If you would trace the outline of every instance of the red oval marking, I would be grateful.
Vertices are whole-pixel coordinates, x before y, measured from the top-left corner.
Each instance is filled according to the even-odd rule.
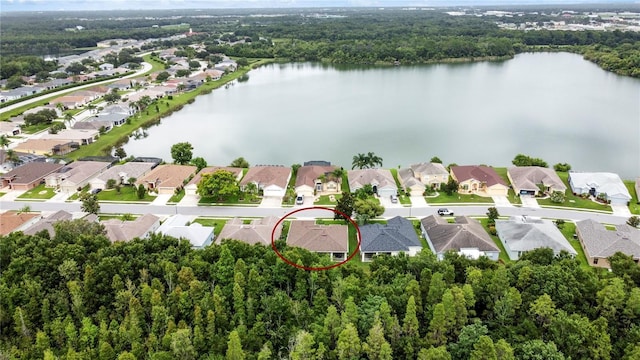
[[[357,253],[361,244],[361,235],[359,227],[352,218],[341,212],[332,208],[317,206],[301,208],[284,215],[276,224],[272,230],[271,239],[271,244],[272,248],[278,256],[280,258],[287,264],[300,269],[311,271],[323,271],[338,267],[351,260]],[[315,209],[327,210],[340,215],[346,219],[356,228],[358,243],[355,249],[344,261],[324,267],[309,267],[296,264],[285,257],[279,252],[275,245],[275,241],[274,236],[276,228],[288,217],[299,212]]]

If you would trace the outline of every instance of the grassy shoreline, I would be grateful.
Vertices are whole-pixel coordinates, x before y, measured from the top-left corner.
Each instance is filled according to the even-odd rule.
[[[197,89],[173,96],[173,99],[163,98],[150,105],[147,109],[142,111],[131,117],[131,121],[120,126],[103,135],[93,143],[82,147],[66,155],[67,158],[76,159],[88,156],[97,156],[109,154],[113,148],[126,143],[133,132],[141,128],[145,128],[161,121],[161,119],[170,115],[174,112],[181,110],[184,106],[193,102],[197,96],[207,94],[246,74],[251,70],[255,68],[271,61],[271,59],[262,59],[251,63],[249,67],[242,68],[230,74],[225,75],[219,80],[205,83]]]

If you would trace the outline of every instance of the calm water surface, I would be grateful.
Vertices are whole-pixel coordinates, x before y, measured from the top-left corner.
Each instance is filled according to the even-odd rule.
[[[341,68],[310,63],[274,64],[251,71],[249,80],[199,97],[190,105],[147,130],[148,138],[130,141],[125,147],[127,154],[139,156],[157,156],[171,162],[170,147],[175,142],[188,141],[194,145],[194,156],[202,156],[212,165],[226,165],[233,159],[243,155],[251,164],[276,164],[289,165],[310,160],[327,160],[350,169],[353,154],[372,151],[383,158],[385,167],[404,166],[438,156],[446,163],[507,166],[518,152],[542,158],[549,163],[569,162],[575,170],[616,172],[625,178],[632,179],[640,175],[640,80],[615,75],[604,71],[577,55],[561,53],[518,54],[513,60],[497,63],[446,64],[425,66],[370,68],[357,67]]]

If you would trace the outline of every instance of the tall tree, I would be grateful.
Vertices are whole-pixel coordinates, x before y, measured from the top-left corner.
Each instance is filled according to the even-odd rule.
[[[245,359],[245,354],[242,347],[238,331],[233,329],[229,335],[229,340],[227,346],[226,356],[225,359],[228,360],[241,360]]]
[[[249,163],[242,157],[241,157],[234,159],[229,165],[230,167],[245,168],[249,168]]]
[[[188,142],[180,142],[172,145],[171,150],[171,155],[173,159],[175,164],[186,165],[191,161],[193,154],[193,146]]]
[[[471,353],[470,360],[498,360],[495,347],[493,342],[491,338],[486,335],[481,336],[476,344],[474,344],[474,349]]]
[[[348,217],[352,217],[354,210],[354,199],[351,193],[347,192],[343,192],[341,198],[337,202],[336,206],[336,210],[342,213]],[[337,220],[343,220],[348,221],[340,214],[335,212],[334,219]]]
[[[96,194],[87,193],[83,193],[80,197],[81,205],[81,210],[88,213],[93,214],[98,214],[100,211],[100,207],[97,196]]]
[[[208,174],[204,174],[197,186],[197,193],[203,197],[213,197],[220,201],[225,200],[240,193],[240,189],[235,175],[229,171],[220,169]]]
[[[290,354],[290,359],[295,360],[315,360],[315,341],[313,335],[301,329],[297,334],[294,341],[293,348]]]
[[[338,338],[336,350],[338,355],[338,359],[343,360],[358,359],[360,356],[362,348],[361,345],[357,330],[353,324],[348,323],[340,333]]]
[[[391,347],[384,337],[384,332],[380,318],[376,315],[375,321],[369,332],[369,334],[363,346],[363,350],[367,355],[368,359],[373,360],[388,360],[392,359],[392,351]]]

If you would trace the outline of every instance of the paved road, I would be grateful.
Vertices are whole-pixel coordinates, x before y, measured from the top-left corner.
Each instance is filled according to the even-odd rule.
[[[169,215],[176,214],[219,217],[254,217],[275,216],[280,217],[300,207],[286,208],[215,206],[194,206],[139,204],[123,204],[101,203],[101,212],[108,213],[124,213],[139,214],[150,213],[160,215]],[[599,222],[613,224],[621,224],[626,221],[627,217],[601,213],[573,210],[542,208],[506,207],[497,206],[501,216],[518,216],[522,215],[573,220],[593,219]],[[4,201],[0,199],[0,211],[11,210],[18,210],[27,205],[34,211],[50,211],[65,210],[69,212],[80,212],[80,202],[66,202]],[[386,218],[397,216],[422,218],[436,213],[437,207],[404,207],[400,208],[388,208],[382,216]],[[486,214],[488,206],[446,206],[457,215],[482,216]],[[315,209],[296,213],[295,216],[304,217],[332,217],[334,213],[324,210]]]
[[[46,94],[25,100],[8,106],[0,109],[0,114],[10,111],[19,107],[40,101],[51,97],[55,97],[78,90],[99,85],[113,82],[118,79],[110,79],[103,81],[77,86],[70,89],[66,89]],[[137,77],[151,70],[152,69],[152,65],[143,61],[142,68],[132,74],[122,77],[123,78],[130,78]]]

